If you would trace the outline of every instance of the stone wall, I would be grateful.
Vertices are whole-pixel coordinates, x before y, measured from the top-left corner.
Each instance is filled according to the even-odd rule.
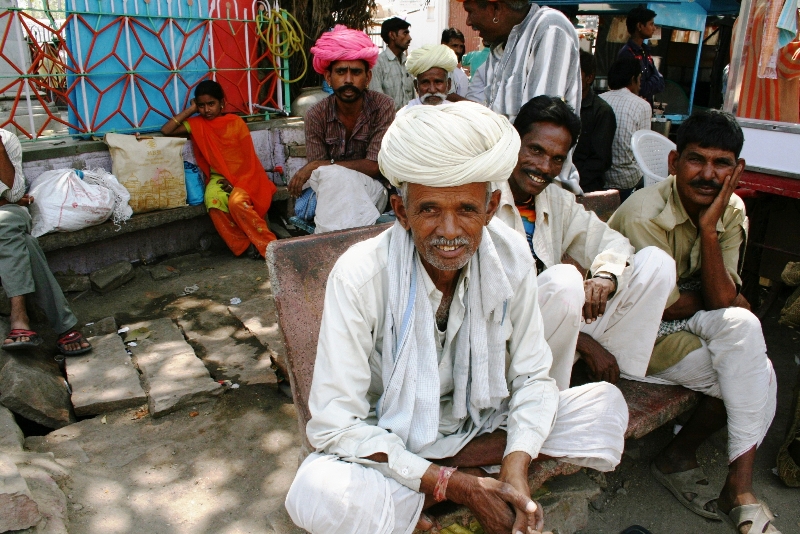
[[[111,173],[112,167],[110,155],[107,148],[101,141],[41,141],[34,144],[24,144],[23,169],[29,181],[45,171],[64,168],[88,169],[101,168]],[[297,117],[277,120],[249,123],[255,148],[259,158],[266,169],[283,166],[286,180],[306,163],[304,146],[305,142],[303,121]],[[183,155],[186,161],[195,162],[191,142],[187,142]],[[276,178],[270,173],[277,186],[285,185],[280,178]]]

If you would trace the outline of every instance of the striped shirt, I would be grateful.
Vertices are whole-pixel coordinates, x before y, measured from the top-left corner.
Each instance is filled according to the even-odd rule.
[[[27,188],[27,183],[22,168],[22,147],[16,135],[4,129],[0,129],[0,140],[3,144],[7,155],[14,168],[15,172],[14,180],[11,189],[4,183],[0,181],[0,197],[12,203],[19,201],[25,193]]]
[[[373,76],[369,86],[370,90],[386,94],[394,100],[394,107],[395,111],[402,108],[416,96],[413,82],[414,78],[407,71],[405,66],[406,55],[402,53],[400,59],[387,47],[378,57],[377,63],[372,70]]]
[[[762,4],[756,7],[748,28],[742,60],[744,66],[741,91],[737,111],[738,117],[795,123],[800,122],[800,38],[797,38],[779,50],[776,63],[777,79],[759,78],[757,75],[767,4]]]
[[[650,129],[652,111],[649,103],[626,88],[622,88],[604,93],[599,96],[610,105],[614,112],[616,120],[616,129],[612,145],[612,166],[604,175],[605,184],[606,188],[627,189],[632,189],[644,175],[634,159],[631,143],[632,134],[641,129]]]
[[[545,95],[562,97],[573,109],[579,112],[581,99],[581,85],[578,36],[573,26],[562,13],[553,9],[532,4],[525,19],[512,29],[505,44],[494,47],[487,60],[485,104],[496,112],[504,115],[513,122],[522,106],[535,96]]]

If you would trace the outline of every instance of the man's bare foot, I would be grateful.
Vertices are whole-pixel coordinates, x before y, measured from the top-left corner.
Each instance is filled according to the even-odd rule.
[[[65,355],[72,355],[84,353],[91,349],[91,344],[85,339],[81,333],[73,329],[61,335],[57,341],[57,346],[60,352]]]

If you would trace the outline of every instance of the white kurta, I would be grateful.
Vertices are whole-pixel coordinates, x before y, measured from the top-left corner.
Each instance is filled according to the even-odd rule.
[[[553,355],[551,374],[562,391],[569,387],[572,367],[578,356],[575,351],[579,332],[587,333],[615,356],[621,370],[631,376],[644,377],[657,335],[663,308],[675,282],[674,261],[665,253],[650,247],[635,255],[633,247],[628,240],[579,204],[571,193],[554,184],[547,187],[535,199],[536,218],[533,247],[546,269],[539,277],[539,300],[543,318],[546,338]],[[582,321],[582,309],[585,299],[582,277],[572,265],[560,264],[565,253],[589,272],[590,276],[600,273],[613,274],[617,279],[617,291],[608,302],[605,314],[589,325]],[[521,233],[525,231],[508,185],[503,183],[498,217]]]

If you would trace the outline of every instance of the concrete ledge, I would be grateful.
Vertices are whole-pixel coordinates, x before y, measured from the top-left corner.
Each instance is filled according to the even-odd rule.
[[[78,246],[111,238],[137,231],[152,228],[173,222],[189,219],[206,215],[206,209],[204,205],[188,206],[166,210],[161,210],[135,215],[118,228],[111,221],[72,232],[58,232],[44,235],[38,238],[39,244],[45,252],[51,251],[68,247]]]
[[[38,140],[34,142],[23,142],[23,162],[37,161],[60,157],[66,157],[95,152],[108,152],[108,147],[102,140],[70,138],[55,138],[50,140]],[[304,129],[303,119],[298,117],[289,117],[287,118],[264,121],[260,120],[246,123],[251,132],[256,131],[276,129]],[[141,135],[154,137],[161,136],[160,132],[149,132]]]

